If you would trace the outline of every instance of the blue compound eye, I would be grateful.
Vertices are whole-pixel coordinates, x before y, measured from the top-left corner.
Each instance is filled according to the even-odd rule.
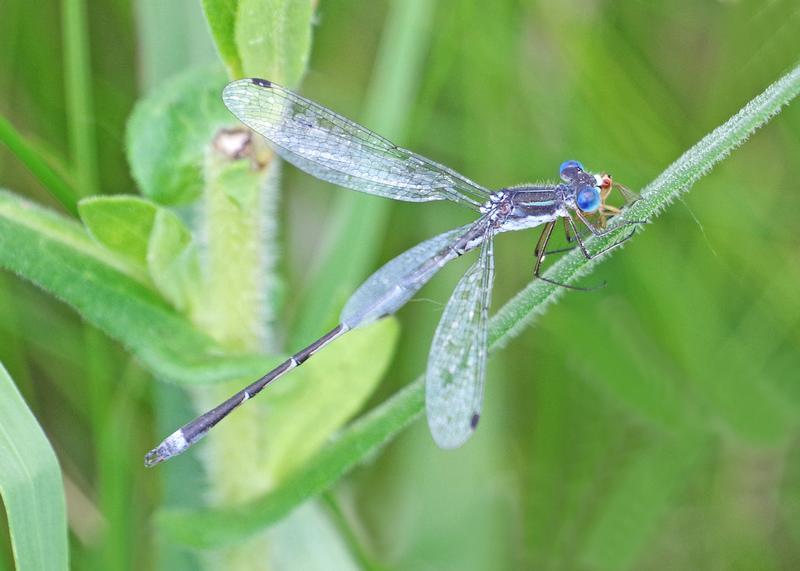
[[[565,176],[568,169],[578,169],[582,171],[584,170],[583,165],[579,161],[573,160],[567,160],[562,163],[559,168],[559,174],[563,180],[569,180],[572,176]]]
[[[599,188],[587,186],[582,188],[577,192],[576,199],[576,204],[581,211],[590,213],[595,211],[600,207],[601,201]]]

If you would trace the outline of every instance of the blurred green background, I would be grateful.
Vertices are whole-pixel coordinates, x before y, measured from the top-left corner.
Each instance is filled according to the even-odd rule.
[[[490,361],[484,412],[478,434],[462,449],[446,453],[433,446],[424,421],[418,421],[372,460],[340,481],[332,493],[343,517],[332,526],[336,537],[294,547],[334,568],[397,569],[796,569],[800,563],[800,256],[800,191],[795,172],[800,156],[800,106],[788,108],[585,280],[610,284],[598,293],[570,293]],[[795,1],[552,2],[443,0],[422,5],[421,56],[399,142],[492,188],[528,181],[554,180],[561,160],[575,158],[638,190],[681,154],[796,63],[800,50],[800,11]],[[150,519],[171,489],[161,471],[143,469],[140,456],[170,427],[154,427],[156,400],[166,407],[162,388],[113,341],[83,325],[75,312],[10,273],[0,273],[0,357],[50,439],[61,462],[69,510],[71,566],[76,569],[194,568],[199,558],[160,558],[156,552],[169,548]],[[125,158],[125,123],[138,97],[179,71],[218,60],[199,3],[115,0],[87,4],[94,121],[84,126],[96,138],[97,193],[138,193]],[[62,17],[70,2],[6,0],[0,8],[0,113],[43,151],[66,165],[71,162]],[[312,54],[301,92],[349,117],[364,119],[365,98],[391,6],[387,1],[321,0],[316,9]],[[280,205],[280,263],[286,319],[298,314],[296,292],[306,288],[326,255],[308,228],[336,228],[335,197],[345,192],[286,167]],[[378,404],[423,371],[435,323],[466,261],[457,261],[399,313],[402,334],[391,365],[371,403]],[[419,241],[469,220],[470,213],[450,205],[392,203],[378,237],[380,255],[363,269],[362,279],[383,262]],[[530,281],[536,233],[524,232],[497,239],[495,309]],[[0,150],[0,186],[57,209],[55,201],[4,146]],[[0,569],[14,568],[7,532],[0,532]],[[183,474],[195,472],[189,488],[203,496],[201,468],[187,462]],[[187,403],[177,418],[191,415]]]

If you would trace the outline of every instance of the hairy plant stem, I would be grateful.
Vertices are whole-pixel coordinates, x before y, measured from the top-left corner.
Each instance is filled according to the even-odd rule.
[[[273,349],[270,330],[275,239],[274,209],[278,193],[278,161],[251,139],[249,132],[243,131],[219,133],[207,155],[205,168],[206,182],[201,226],[203,267],[205,278],[204,302],[199,304],[194,320],[205,331],[232,352],[265,352]],[[210,500],[213,505],[224,506],[237,505],[269,490],[274,482],[264,465],[263,409],[255,402],[239,411],[211,433],[204,457],[210,484]],[[219,555],[227,569],[267,569],[267,542],[265,536],[258,536]],[[215,386],[195,389],[194,394],[199,409],[206,410],[224,400],[241,379]],[[238,143],[244,146],[232,156],[223,151]],[[246,155],[245,159],[237,158],[240,151]]]

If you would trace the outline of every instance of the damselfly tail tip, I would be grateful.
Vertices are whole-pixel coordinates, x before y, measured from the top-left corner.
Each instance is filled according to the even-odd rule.
[[[144,465],[149,468],[154,466],[160,463],[169,457],[162,453],[162,445],[152,450],[147,453],[144,458]]]
[[[144,465],[149,468],[167,460],[185,451],[188,447],[188,443],[185,438],[182,430],[178,430],[163,441],[158,446],[147,453],[144,459]]]

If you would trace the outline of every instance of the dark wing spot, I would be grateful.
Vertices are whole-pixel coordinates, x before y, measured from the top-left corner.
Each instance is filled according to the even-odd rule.
[[[470,424],[472,430],[475,430],[477,426],[480,419],[480,415],[478,413],[474,413],[471,419]]]
[[[257,85],[261,87],[270,88],[272,87],[272,83],[269,81],[264,79],[256,78],[252,78],[251,80],[253,84]]]

